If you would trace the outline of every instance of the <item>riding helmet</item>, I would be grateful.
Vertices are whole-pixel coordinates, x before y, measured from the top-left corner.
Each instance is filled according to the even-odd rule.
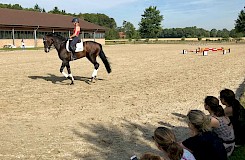
[[[79,23],[79,19],[77,18],[73,18],[72,21],[72,23],[76,23],[74,22]]]

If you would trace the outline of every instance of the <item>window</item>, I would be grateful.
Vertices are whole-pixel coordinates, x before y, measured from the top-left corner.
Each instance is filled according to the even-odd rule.
[[[94,32],[84,32],[84,38],[87,39],[94,39]],[[97,39],[101,39],[105,37],[105,33],[99,33],[95,32],[95,38]]]
[[[0,39],[12,39],[12,31],[8,31],[4,30],[5,31],[0,31]]]
[[[94,38],[93,35],[93,33],[89,32],[91,33],[85,32],[84,33],[84,38],[86,39],[90,39]]]
[[[105,33],[95,33],[95,37],[96,39],[100,39],[105,38]]]
[[[34,39],[34,30],[26,31],[15,30],[14,33],[14,38],[17,39]],[[105,38],[105,33],[95,33],[95,38],[94,36],[94,32],[84,32],[84,38],[87,39],[95,39],[93,38],[100,39]],[[12,30],[0,30],[0,39],[13,39]],[[51,33],[54,31],[43,31],[37,30],[36,34],[37,39],[41,39],[46,35]],[[53,32],[59,34],[64,37],[69,37],[69,32],[67,31],[63,31],[59,32]],[[80,38],[82,38],[82,32],[80,35]]]

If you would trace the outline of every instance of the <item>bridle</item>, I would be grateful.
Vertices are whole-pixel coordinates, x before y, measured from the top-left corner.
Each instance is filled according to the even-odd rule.
[[[43,38],[44,48],[44,50],[47,54],[50,50],[52,45],[54,45],[55,42],[55,45],[60,45],[67,42],[67,40],[64,40],[60,42],[56,42],[52,39],[53,40],[47,40],[45,35]],[[53,42],[50,42],[51,41]]]
[[[51,47],[53,43],[52,42],[49,46],[48,43],[48,39],[47,41],[46,37],[47,36],[43,37],[44,49],[44,50],[47,54],[49,52]]]

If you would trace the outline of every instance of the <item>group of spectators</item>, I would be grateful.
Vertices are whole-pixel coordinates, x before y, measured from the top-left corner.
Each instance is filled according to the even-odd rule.
[[[140,160],[227,160],[228,158],[233,152],[235,148],[245,144],[245,109],[235,97],[235,95],[233,91],[229,89],[225,89],[220,92],[219,100],[218,98],[211,96],[207,96],[204,100],[204,108],[209,112],[209,116],[200,110],[190,110],[186,117],[187,123],[190,130],[190,137],[185,140],[181,142],[177,142],[175,135],[171,129],[164,127],[158,127],[154,132],[153,141],[154,139],[155,144],[162,153],[161,156],[150,153],[146,153],[141,156]],[[220,102],[224,105],[224,108],[218,103],[220,98]]]

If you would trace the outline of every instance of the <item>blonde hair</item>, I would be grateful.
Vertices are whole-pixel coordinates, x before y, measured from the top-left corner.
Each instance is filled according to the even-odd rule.
[[[157,143],[159,147],[168,153],[168,157],[172,160],[177,160],[181,159],[181,158],[183,154],[183,148],[177,143],[176,138],[173,132],[169,129],[165,127],[159,127],[155,130],[154,135],[154,139],[156,143]]]
[[[190,111],[189,111],[187,115],[187,119],[188,123],[191,123],[195,128],[198,132],[199,133],[205,132],[207,131],[211,131],[211,129],[210,124],[211,120],[210,116],[205,115],[202,111],[198,110],[192,110]]]

